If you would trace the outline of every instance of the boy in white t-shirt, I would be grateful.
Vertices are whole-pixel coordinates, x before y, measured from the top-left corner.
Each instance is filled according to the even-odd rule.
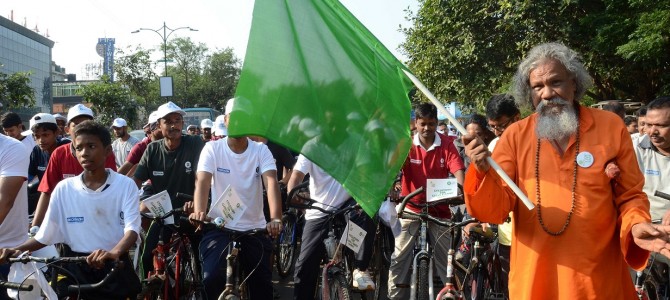
[[[25,251],[35,251],[47,245],[62,243],[66,245],[63,256],[87,256],[88,266],[81,265],[65,265],[76,276],[79,283],[92,283],[100,281],[108,272],[104,270],[106,261],[123,260],[126,264],[122,271],[110,284],[87,296],[96,299],[119,299],[132,298],[139,292],[140,284],[128,256],[128,250],[137,240],[140,227],[139,201],[137,189],[133,180],[104,167],[107,156],[111,151],[111,137],[107,128],[92,121],[85,121],[75,127],[73,135],[73,145],[76,157],[85,171],[78,176],[67,178],[58,183],[54,190],[43,222],[35,237],[14,248],[0,249],[0,263],[8,257],[14,257]],[[62,288],[59,280],[59,290]]]
[[[324,251],[326,251],[323,240],[327,237],[328,229],[328,219],[326,213],[311,208],[305,212],[305,222],[302,235],[300,253],[295,265],[294,292],[294,300],[313,299],[317,285],[317,275]],[[355,203],[342,185],[322,169],[302,155],[299,155],[288,184],[289,191],[301,183],[306,175],[310,173],[310,181],[309,185],[310,197],[317,202],[313,204],[325,210],[331,211],[346,207]],[[349,212],[347,217],[367,232],[362,247],[356,255],[354,263],[353,286],[360,290],[374,290],[376,287],[367,270],[372,257],[372,251],[375,234],[375,228],[372,219],[360,209]]]
[[[208,220],[208,193],[211,187],[211,201],[215,202],[229,185],[247,207],[236,224],[225,225],[226,228],[239,231],[261,228],[266,228],[272,237],[276,237],[281,230],[281,202],[274,158],[266,145],[252,141],[246,137],[227,137],[206,143],[198,160],[194,198],[194,212],[189,218],[193,220],[203,221]],[[240,258],[241,267],[250,275],[247,283],[251,299],[273,299],[271,264],[269,260],[272,254],[272,245],[268,236],[243,236],[237,240],[242,244]],[[204,232],[199,248],[202,260],[203,282],[208,299],[217,299],[224,289],[227,247],[231,246],[230,235],[220,230],[212,229]],[[263,211],[263,182],[266,187],[270,211],[271,221],[267,224]],[[229,99],[226,108],[225,122],[227,126],[233,99]],[[194,225],[199,226],[198,221]]]

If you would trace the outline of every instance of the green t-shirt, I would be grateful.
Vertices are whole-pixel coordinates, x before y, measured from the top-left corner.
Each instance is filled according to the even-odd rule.
[[[142,181],[151,180],[154,192],[156,193],[166,190],[171,197],[173,208],[182,207],[185,201],[182,199],[176,199],[176,193],[181,193],[193,195],[195,187],[196,169],[201,150],[204,146],[203,140],[198,136],[183,135],[179,147],[171,152],[167,150],[164,139],[152,142],[147,147],[134,173],[134,177]]]

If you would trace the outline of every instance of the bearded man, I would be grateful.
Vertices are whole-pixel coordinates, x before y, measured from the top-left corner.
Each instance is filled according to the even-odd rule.
[[[650,224],[649,203],[643,190],[644,178],[639,170],[628,132],[618,116],[599,110],[581,106],[579,102],[592,82],[577,53],[559,43],[547,43],[535,47],[521,63],[514,78],[514,95],[519,104],[533,104],[536,113],[509,126],[497,144],[493,158],[516,183],[535,205],[533,210],[526,209],[485,159],[491,155],[484,143],[473,135],[464,136],[463,141],[474,168],[469,168],[466,176],[464,190],[468,212],[483,222],[502,223],[510,211],[513,215],[513,232],[509,286],[510,299],[633,299],[635,291],[627,268],[643,269],[652,250],[670,256],[670,246],[667,242],[670,226]],[[616,160],[622,171],[615,184],[605,173],[605,165]]]

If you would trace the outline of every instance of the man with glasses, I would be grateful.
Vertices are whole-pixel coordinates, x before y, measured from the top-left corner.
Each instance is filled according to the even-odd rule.
[[[488,102],[486,108],[486,115],[490,129],[497,137],[488,144],[489,151],[493,152],[496,144],[507,127],[520,119],[520,112],[513,97],[507,94],[498,94],[491,97]],[[511,212],[510,217],[504,222],[498,226],[498,244],[497,251],[500,257],[502,272],[503,270],[503,285],[506,290],[510,266],[510,256],[512,232]]]
[[[490,98],[486,106],[486,116],[489,128],[497,137],[489,143],[488,147],[490,151],[492,151],[500,137],[508,126],[520,119],[520,112],[512,96],[507,94],[497,94]]]

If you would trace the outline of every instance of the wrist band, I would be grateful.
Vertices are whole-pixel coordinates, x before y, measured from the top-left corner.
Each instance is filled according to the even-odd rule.
[[[282,220],[278,218],[274,218],[273,220],[272,218],[270,222],[280,223],[281,225],[282,221]]]

